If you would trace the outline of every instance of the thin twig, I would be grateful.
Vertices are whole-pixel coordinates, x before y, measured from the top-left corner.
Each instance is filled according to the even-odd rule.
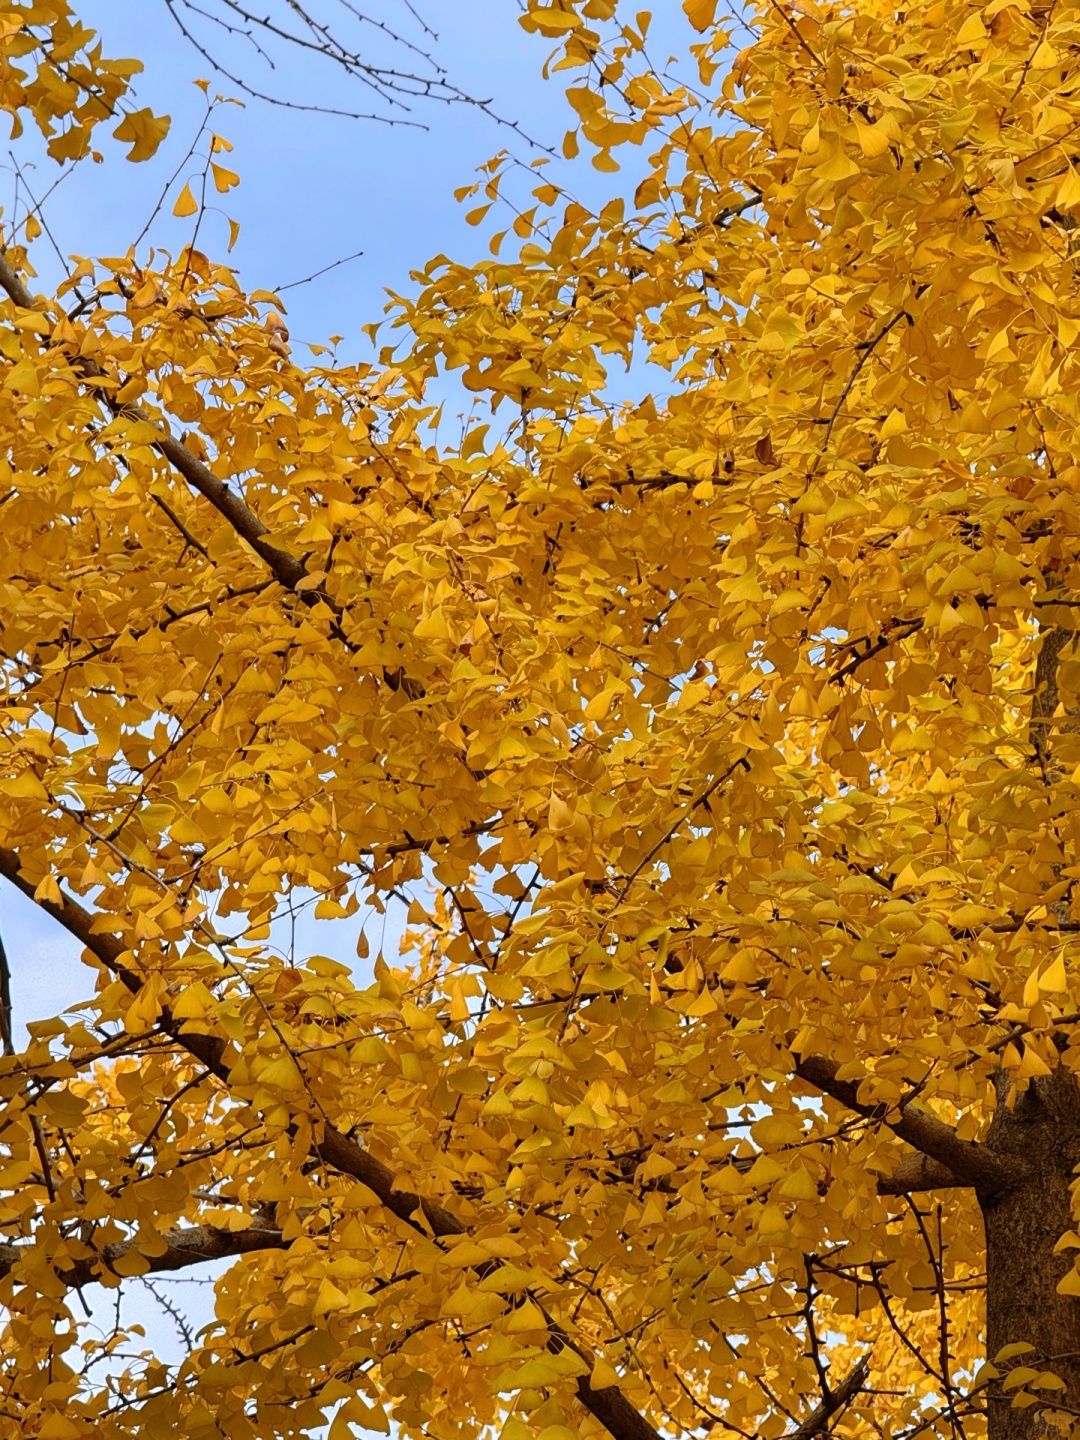
[[[44,1181],[50,1202],[55,1201],[56,1193],[49,1156],[46,1146],[43,1132],[39,1117],[32,1113],[29,1118],[37,1152],[42,1165]]]
[[[910,318],[905,310],[900,310],[884,325],[870,341],[861,343],[859,347],[862,351],[844,386],[833,410],[827,421],[825,433],[821,445],[810,474],[814,473],[829,443],[833,429],[858,376],[877,346],[903,318]]]
[[[211,558],[207,549],[187,528],[179,517],[167,502],[159,495],[152,492],[151,497],[168,517],[189,546],[196,549],[207,559]]]
[[[364,251],[358,251],[351,255],[335,261],[300,280],[276,287],[273,293],[280,294],[287,290],[307,284],[341,266],[363,256]]]

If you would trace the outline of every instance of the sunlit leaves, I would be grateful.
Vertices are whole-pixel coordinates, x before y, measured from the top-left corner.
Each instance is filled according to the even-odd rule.
[[[237,173],[223,166],[212,164],[211,169],[216,190],[223,195],[240,183]]]
[[[151,110],[145,108],[127,113],[113,132],[115,138],[131,145],[126,158],[131,161],[142,161],[150,159],[157,151],[169,128],[169,117],[155,117]]]
[[[0,1064],[5,1123],[0,1225],[13,1245],[0,1434],[241,1434],[247,1440],[364,1427],[451,1440],[466,1432],[563,1440],[584,1425],[580,1395],[614,1388],[663,1434],[721,1422],[749,1435],[782,1435],[814,1409],[818,1343],[837,1385],[870,1355],[871,1378],[833,1422],[836,1434],[951,1426],[940,1376],[943,1293],[955,1395],[980,1359],[983,1229],[970,1193],[944,1194],[939,1232],[881,1182],[914,1158],[884,1123],[914,1098],[967,1143],[985,1135],[994,1072],[1015,1103],[1072,1064],[1077,989],[1073,894],[1080,797],[1076,345],[1075,19],[953,5],[760,12],[729,55],[718,6],[684,5],[700,87],[650,69],[647,19],[602,0],[528,5],[525,25],[558,45],[575,132],[612,191],[592,210],[551,170],[516,211],[508,156],[487,165],[466,218],[505,237],[499,255],[471,264],[440,256],[393,305],[394,349],[380,364],[301,366],[275,295],[244,292],[231,269],[200,252],[83,262],[57,301],[4,301],[0,562],[0,842],[25,890],[61,919],[73,894],[93,909],[86,1010],[37,1022],[25,1052]],[[95,1365],[78,1374],[62,1359],[78,1315],[62,1276],[116,1245],[101,1281],[154,1273],[182,1226],[208,1227],[232,1265],[218,1284],[214,1327],[190,1339],[181,1375],[81,1328]],[[357,968],[290,950],[292,908],[356,929]],[[78,97],[48,77],[15,110],[56,99],[59,133],[85,143]],[[1008,1394],[1048,1405],[1056,1373],[1016,1350]],[[182,218],[238,177],[209,156],[174,202]],[[381,1194],[332,1157],[358,1144],[395,1179]],[[139,159],[160,124],[139,110],[116,131]],[[385,907],[406,915],[405,959],[380,953]],[[814,1054],[835,1068],[825,1093],[794,1072]],[[439,1223],[392,1207],[410,1193],[441,1207]],[[433,401],[461,381],[460,425]],[[1075,1293],[1064,1260],[1053,1293]]]
[[[169,117],[158,117],[148,108],[128,108],[126,99],[131,77],[143,69],[140,61],[105,59],[93,31],[80,23],[65,0],[10,6],[0,16],[0,41],[4,48],[4,77],[0,105],[11,115],[14,137],[21,135],[23,115],[30,115],[46,139],[49,153],[57,161],[77,161],[87,156],[95,126],[121,116],[113,135],[129,146],[128,159],[145,160],[154,154],[169,129]]]
[[[173,214],[182,218],[197,213],[199,206],[192,192],[189,184],[185,183],[173,206]]]

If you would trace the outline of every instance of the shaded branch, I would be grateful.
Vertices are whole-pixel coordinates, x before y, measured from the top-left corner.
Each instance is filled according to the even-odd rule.
[[[385,1208],[422,1235],[455,1236],[469,1233],[469,1227],[439,1202],[398,1187],[397,1176],[391,1168],[327,1123],[312,1148],[313,1157],[370,1188]],[[125,949],[114,938],[94,932],[92,913],[68,896],[57,902],[40,899],[34,901],[73,935],[134,994],[142,989],[143,979],[119,960]],[[595,1391],[586,1376],[577,1380],[578,1399],[616,1440],[660,1440],[659,1433],[615,1386]],[[231,1082],[230,1069],[223,1059],[224,1043],[215,1037],[190,1033],[163,1007],[159,1020],[160,1026],[226,1086]],[[35,885],[22,873],[18,854],[0,846],[0,872],[33,901]],[[584,1358],[585,1354],[555,1320],[549,1321],[549,1347],[558,1350],[568,1346]],[[170,1256],[187,1254],[186,1241],[176,1245],[174,1231],[169,1248],[152,1269],[180,1268],[168,1263]]]
[[[209,552],[203,543],[186,527],[181,519],[163,497],[152,492],[151,498],[167,516],[184,539],[187,545],[197,550],[205,557],[209,559]]]
[[[10,966],[2,936],[0,934],[0,1047],[5,1056],[14,1055],[13,1032],[13,1012],[12,1008]]]
[[[831,1388],[818,1405],[796,1430],[787,1435],[783,1440],[809,1440],[819,1435],[827,1428],[829,1420],[848,1406],[863,1389],[869,1372],[869,1356],[864,1356],[853,1369],[835,1388]]]
[[[105,1274],[116,1274],[115,1266],[130,1254],[141,1254],[146,1261],[148,1274],[179,1270],[195,1265],[270,1249],[285,1249],[291,1242],[284,1239],[280,1230],[254,1226],[243,1230],[231,1231],[205,1226],[194,1226],[174,1230],[161,1237],[166,1247],[161,1254],[151,1255],[141,1250],[135,1239],[108,1245],[95,1254],[54,1272],[63,1285],[69,1288],[78,1288],[101,1280]],[[0,1279],[5,1278],[23,1258],[34,1253],[36,1248],[31,1246],[0,1245]]]
[[[921,1109],[909,1104],[896,1111],[882,1104],[868,1104],[859,1100],[857,1083],[837,1079],[838,1063],[821,1056],[802,1056],[796,1060],[795,1075],[867,1119],[883,1123],[927,1159],[934,1162],[952,1177],[947,1183],[953,1187],[970,1186],[982,1196],[992,1195],[1016,1183],[1023,1173],[1016,1161],[996,1154],[983,1144],[960,1139],[952,1127]]]
[[[970,1188],[970,1181],[962,1178],[947,1166],[917,1151],[903,1157],[891,1174],[880,1176],[877,1186],[879,1195],[899,1196],[928,1191],[955,1188]]]
[[[829,679],[833,683],[841,683],[853,674],[865,663],[885,650],[911,636],[923,628],[925,622],[921,616],[908,620],[893,620],[883,627],[882,631],[874,641],[866,640],[864,649],[860,651],[853,644],[841,647],[842,653],[851,650],[853,658],[836,670]]]
[[[577,1395],[582,1404],[612,1435],[624,1440],[659,1440],[658,1432],[626,1398],[616,1385],[600,1390],[593,1389],[587,1376],[580,1376],[577,1382]]]

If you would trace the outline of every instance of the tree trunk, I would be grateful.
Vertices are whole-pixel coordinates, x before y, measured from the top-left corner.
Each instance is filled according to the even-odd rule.
[[[987,1352],[990,1362],[1005,1345],[1026,1341],[1035,1351],[1015,1358],[999,1369],[1021,1364],[1054,1371],[1067,1385],[1064,1391],[1037,1390],[1040,1397],[1080,1410],[1080,1297],[1058,1295],[1056,1286],[1073,1265],[1074,1251],[1054,1255],[1054,1246],[1066,1231],[1074,1228],[1070,1191],[1074,1168],[1080,1161],[1080,1088],[1073,1073],[1060,1064],[1050,1077],[1035,1078],[1010,1111],[1003,1082],[997,1111],[985,1141],[989,1149],[1026,1167],[1026,1177],[999,1195],[982,1198],[987,1264]],[[1004,1391],[999,1380],[987,1390],[989,1440],[1032,1440],[1049,1432],[1036,1416],[1038,1407],[1012,1408],[1013,1391]]]

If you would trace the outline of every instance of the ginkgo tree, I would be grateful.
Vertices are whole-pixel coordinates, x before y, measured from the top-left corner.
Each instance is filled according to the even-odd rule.
[[[1080,1415],[1080,950],[1080,657],[1074,644],[1080,603],[1080,9],[1068,3],[752,4],[736,16],[687,0],[691,50],[670,72],[651,61],[647,18],[609,0],[529,0],[522,18],[569,87],[565,165],[532,173],[504,155],[485,170],[474,221],[499,228],[482,262],[435,261],[394,308],[394,347],[376,364],[300,364],[271,293],[246,292],[207,230],[175,259],[85,259],[53,293],[39,294],[32,233],[8,216],[0,304],[0,872],[80,942],[97,992],[82,1010],[33,1020],[21,1051],[4,1001],[0,1193],[0,1440],[260,1440],[393,1429],[407,1438],[731,1435],[1026,1438],[1070,1432]],[[64,0],[0,5],[0,105],[72,163],[119,138],[143,159],[167,130]],[[227,1260],[212,1319],[173,1367],[124,1330],[87,1323],[86,1294]],[[314,894],[318,917],[356,920],[358,967],[276,949],[273,922]],[[409,905],[404,955],[364,964],[363,914]],[[439,442],[438,399],[459,392],[475,407],[461,441]],[[575,164],[612,176],[599,211],[573,197]]]

